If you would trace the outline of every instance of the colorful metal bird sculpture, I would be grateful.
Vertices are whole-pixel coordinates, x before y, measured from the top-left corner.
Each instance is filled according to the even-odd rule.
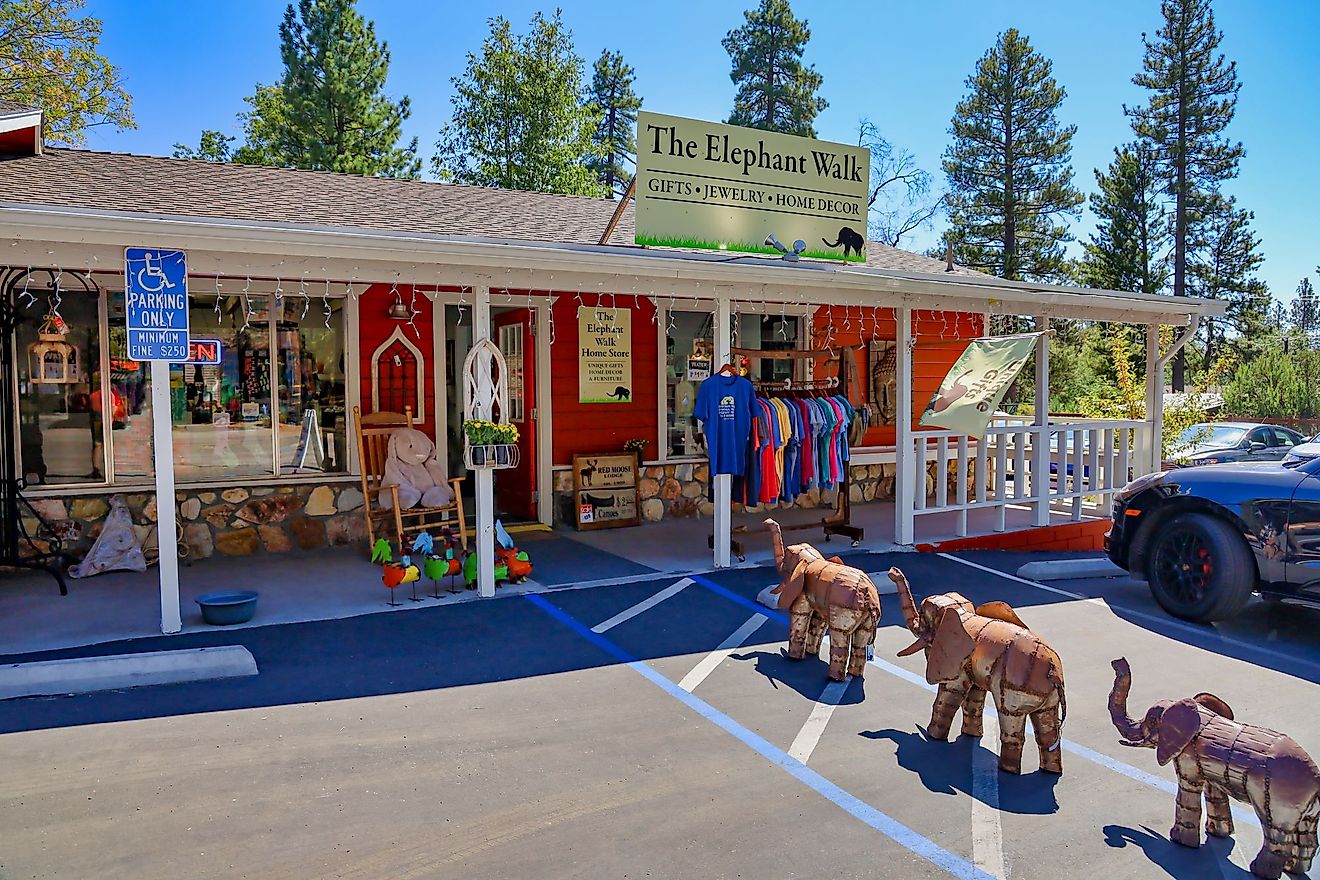
[[[389,564],[393,561],[391,544],[384,537],[376,540],[372,550],[371,562],[378,564]]]

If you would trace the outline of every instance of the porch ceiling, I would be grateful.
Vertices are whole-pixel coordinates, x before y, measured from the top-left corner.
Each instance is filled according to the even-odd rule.
[[[191,274],[251,275],[361,283],[380,282],[525,288],[537,290],[601,290],[649,296],[801,304],[828,304],[985,312],[1149,324],[1185,325],[1191,315],[1222,316],[1224,302],[1006,281],[986,275],[918,273],[812,261],[793,264],[760,257],[622,247],[457,237],[369,229],[133,213],[0,203],[0,264],[58,266],[68,271],[118,271],[126,244],[171,247],[187,250]]]

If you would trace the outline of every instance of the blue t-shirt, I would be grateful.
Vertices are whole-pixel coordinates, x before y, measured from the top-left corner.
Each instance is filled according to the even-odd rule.
[[[746,457],[753,413],[754,388],[745,377],[714,374],[702,382],[698,391],[693,414],[702,424],[707,446],[711,473],[743,475],[746,470]]]

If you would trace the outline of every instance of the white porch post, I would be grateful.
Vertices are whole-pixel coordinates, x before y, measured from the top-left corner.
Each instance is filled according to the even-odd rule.
[[[159,556],[159,580],[162,633],[173,634],[181,631],[175,490],[170,391],[170,366],[167,361],[150,361],[151,398],[154,450],[154,463],[157,511],[157,536]]]
[[[924,461],[917,462],[914,450],[912,399],[912,333],[911,308],[899,307],[894,310],[897,327],[896,334],[896,416],[895,530],[896,543],[903,545],[914,544],[915,528],[914,505],[918,474],[923,483],[920,490],[924,491]]]
[[[553,388],[550,345],[552,332],[550,311],[554,306],[555,297],[551,293],[535,311],[536,319],[536,365],[535,388],[536,398],[535,417],[536,427],[537,509],[538,521],[544,525],[553,526],[554,521],[552,396]]]
[[[1159,356],[1160,324],[1148,324],[1146,330],[1146,415],[1147,427],[1145,440],[1138,461],[1146,474],[1159,471],[1162,466],[1163,394],[1163,366]]]
[[[715,568],[729,567],[731,551],[731,474],[713,475],[713,511],[714,563]],[[721,366],[730,362],[730,324],[731,316],[730,301],[727,295],[721,293],[717,298],[714,330],[714,363],[712,367],[712,377]]]
[[[494,559],[494,506],[493,487],[494,471],[490,468],[477,468],[475,475],[476,540],[477,554],[478,592],[480,597],[491,597],[495,596]],[[491,334],[490,315],[490,287],[484,283],[476,286],[473,313],[473,344],[489,338]],[[480,369],[478,373],[479,392],[478,397],[487,400],[494,399],[489,369]]]
[[[1050,488],[1049,465],[1050,452],[1049,419],[1049,336],[1043,332],[1049,329],[1049,316],[1036,316],[1035,321],[1036,329],[1043,334],[1037,338],[1036,347],[1035,424],[1037,430],[1033,447],[1033,457],[1031,487],[1034,498],[1034,526],[1048,526],[1050,519]],[[1065,475],[1061,468],[1059,475],[1061,485]]]

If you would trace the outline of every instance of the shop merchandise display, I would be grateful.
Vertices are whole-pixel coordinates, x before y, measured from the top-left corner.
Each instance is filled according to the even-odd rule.
[[[789,609],[790,621],[788,656],[796,661],[817,654],[826,628],[830,634],[829,679],[842,682],[849,675],[864,676],[867,648],[873,644],[881,613],[878,591],[867,575],[859,569],[846,565],[837,557],[826,559],[813,545],[802,543],[785,548],[779,524],[773,519],[766,519],[765,524],[773,539],[775,563],[782,579],[776,590],[779,609]]]
[[[1060,727],[1066,712],[1062,663],[1054,650],[1027,628],[1008,604],[996,601],[976,606],[956,592],[926,597],[918,609],[903,571],[892,567],[887,574],[896,585],[906,624],[918,639],[898,654],[904,656],[925,650],[927,682],[938,687],[927,732],[930,739],[947,740],[955,712],[963,710],[962,734],[981,737],[985,694],[991,694],[998,711],[1001,732],[999,769],[1014,774],[1020,773],[1026,721],[1030,717],[1038,746],[1041,771],[1062,774]]]
[[[711,475],[743,475],[747,469],[748,445],[754,412],[754,390],[751,382],[727,365],[703,381],[697,394],[692,414],[702,423]]]
[[[135,531],[133,521],[123,495],[113,495],[109,503],[110,510],[94,543],[82,560],[68,569],[71,577],[80,578],[115,570],[146,571],[147,563]]]
[[[792,503],[800,495],[812,489],[834,489],[842,484],[849,457],[849,428],[858,414],[844,395],[821,396],[813,392],[789,393],[783,395],[757,396],[754,401],[755,420],[752,427],[747,468],[743,482],[735,487],[734,498],[748,505],[777,502]]]
[[[1123,746],[1155,748],[1157,762],[1162,766],[1173,760],[1178,779],[1174,824],[1169,839],[1184,846],[1199,847],[1202,794],[1206,804],[1206,834],[1218,837],[1230,837],[1234,830],[1229,798],[1251,804],[1264,830],[1264,845],[1249,866],[1253,875],[1274,880],[1283,873],[1306,874],[1317,851],[1317,821],[1320,816],[1320,768],[1291,737],[1263,727],[1239,723],[1225,701],[1209,693],[1155,703],[1139,722],[1128,715],[1127,700],[1131,684],[1131,671],[1125,657],[1112,661],[1115,677],[1109,700],[1110,715]]]
[[[436,456],[435,446],[425,434],[413,428],[399,428],[392,433],[388,441],[387,456],[383,471],[383,483],[398,485],[398,498],[401,508],[426,507],[443,507],[452,503],[455,494],[444,468]],[[380,493],[378,501],[381,508],[390,509],[392,502],[390,493]]]

